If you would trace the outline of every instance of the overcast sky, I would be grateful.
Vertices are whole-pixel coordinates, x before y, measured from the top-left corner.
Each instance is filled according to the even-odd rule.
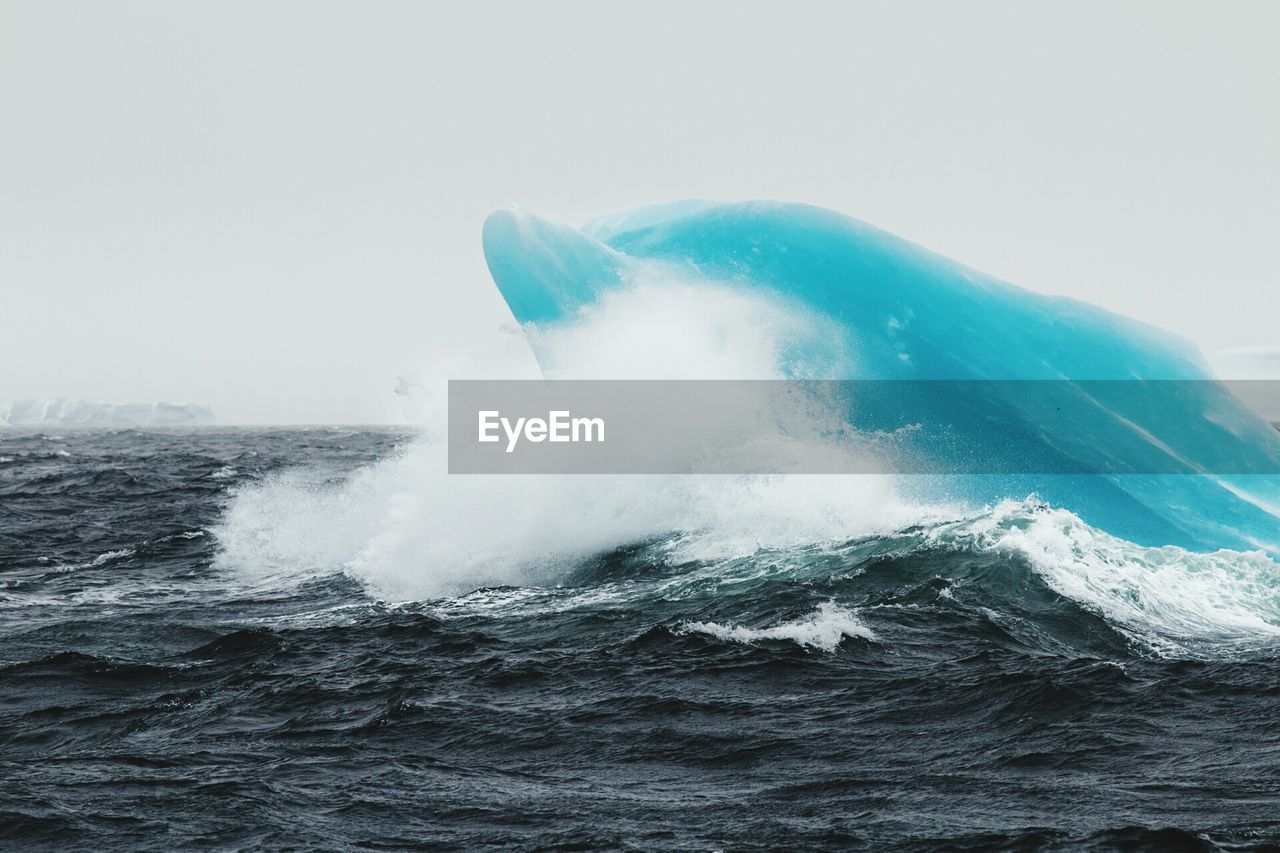
[[[486,213],[511,201],[574,225],[599,212],[683,197],[795,199],[839,209],[1019,285],[1085,299],[1190,336],[1207,350],[1280,344],[1280,282],[1274,258],[1280,214],[1280,2],[894,2],[872,3],[550,2],[16,2],[0,0],[0,399],[55,396],[112,401],[186,400],[213,405],[222,423],[377,422],[395,418],[394,378],[511,320],[484,268],[478,235]]]

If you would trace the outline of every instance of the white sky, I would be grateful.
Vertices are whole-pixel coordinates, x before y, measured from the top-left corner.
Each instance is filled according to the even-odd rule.
[[[1273,259],[1280,218],[1280,2],[890,2],[874,3],[550,2],[20,2],[0,0],[0,399],[52,396],[114,401],[186,400],[213,405],[222,423],[381,422],[395,417],[394,378],[510,320],[485,270],[478,240],[484,215],[511,201],[572,225],[601,212],[680,197],[781,198],[837,208],[1024,287],[1082,298],[1191,336],[1207,350],[1279,344],[1280,284]]]

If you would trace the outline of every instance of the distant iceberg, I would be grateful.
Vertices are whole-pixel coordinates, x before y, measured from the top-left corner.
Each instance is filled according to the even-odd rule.
[[[16,400],[0,409],[0,425],[17,426],[179,426],[210,425],[215,423],[214,413],[209,406],[167,402],[115,404],[56,398]]]

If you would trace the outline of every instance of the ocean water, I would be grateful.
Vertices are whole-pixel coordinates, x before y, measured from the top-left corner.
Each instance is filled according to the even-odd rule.
[[[1217,382],[1193,345],[1133,320],[994,280],[842,215],[798,205],[692,202],[618,214],[572,230],[516,210],[495,213],[482,233],[488,267],[519,328],[400,381],[409,429],[11,429],[0,432],[0,843],[19,848],[550,849],[1277,849],[1280,832],[1280,435]],[[891,379],[926,403],[911,449],[948,471],[951,429],[994,458],[1060,459],[1076,476],[449,475],[443,378]],[[883,396],[837,411],[836,452],[873,454]],[[1140,400],[1081,382],[1186,380]],[[1013,390],[1021,379],[1063,383],[1051,408]],[[801,407],[789,440],[825,434]],[[985,396],[957,393],[955,380],[997,380]]]
[[[875,478],[716,481],[506,482],[498,492],[440,479],[437,447],[421,431],[214,429],[0,431],[0,844],[16,848],[473,848],[485,845],[585,849],[1265,849],[1280,843],[1280,572],[1263,551],[1193,551],[1130,544],[1028,495],[978,507],[914,503]]]

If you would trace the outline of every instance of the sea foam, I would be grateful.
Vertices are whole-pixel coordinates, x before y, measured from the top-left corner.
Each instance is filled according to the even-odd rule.
[[[756,628],[711,622],[684,622],[676,630],[681,633],[702,633],[722,640],[748,644],[763,641],[789,641],[826,652],[834,652],[845,638],[860,638],[866,640],[875,640],[876,636],[859,618],[855,612],[831,602],[825,602],[807,616],[768,627]]]
[[[447,437],[444,433],[444,379],[518,375],[529,370],[528,352],[513,352],[501,336],[490,350],[401,379],[400,390],[421,422],[421,436],[390,458],[362,470],[342,483],[331,483],[323,471],[299,468],[238,489],[217,531],[221,565],[260,575],[300,576],[342,569],[362,579],[380,596],[401,600],[453,594],[492,584],[552,583],[582,558],[621,546],[680,534],[677,557],[694,561],[749,555],[761,548],[782,548],[889,531],[930,516],[932,509],[904,497],[891,477],[755,476],[450,476],[447,472]],[[777,378],[800,340],[822,332],[809,317],[766,295],[688,287],[665,276],[612,295],[574,321],[539,330],[540,345],[551,375],[578,378]],[[651,343],[670,329],[672,316],[679,317],[679,333],[668,346],[654,348]],[[851,357],[837,350],[831,358]]]

